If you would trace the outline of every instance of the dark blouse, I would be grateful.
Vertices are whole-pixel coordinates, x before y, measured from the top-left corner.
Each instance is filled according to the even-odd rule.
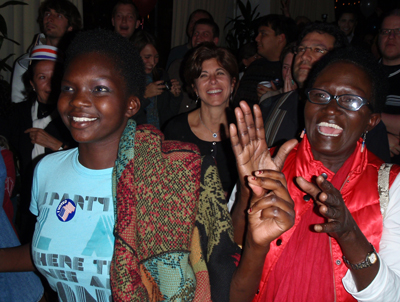
[[[216,163],[224,191],[228,193],[228,198],[238,178],[235,157],[231,145],[230,140],[226,139],[218,142],[210,142],[199,139],[191,130],[188,120],[188,113],[183,113],[169,121],[164,130],[165,139],[170,140],[175,140],[192,143],[196,144],[199,148],[201,155],[207,155],[211,154],[216,161]]]

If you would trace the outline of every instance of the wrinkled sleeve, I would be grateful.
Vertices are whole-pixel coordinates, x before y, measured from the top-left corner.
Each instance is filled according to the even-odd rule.
[[[383,231],[380,243],[379,257],[380,261],[380,267],[378,273],[375,278],[369,286],[363,290],[358,292],[350,271],[348,271],[342,281],[346,290],[358,301],[373,302],[400,301],[400,263],[399,259],[400,243],[400,178],[398,174],[389,191],[389,196],[390,200],[388,205],[386,217],[383,221]]]

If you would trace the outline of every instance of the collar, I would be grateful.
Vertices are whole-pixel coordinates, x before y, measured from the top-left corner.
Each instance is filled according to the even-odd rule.
[[[335,174],[323,165],[321,161],[315,160],[311,150],[311,146],[308,141],[307,134],[303,139],[297,147],[296,166],[296,175],[304,177],[306,180],[310,181],[313,176],[325,173],[328,175],[327,181],[331,181]],[[358,142],[354,151],[355,155],[353,163],[351,165],[350,172],[347,179],[350,180],[360,175],[367,165],[367,157],[368,151],[361,152],[362,139],[360,138]]]

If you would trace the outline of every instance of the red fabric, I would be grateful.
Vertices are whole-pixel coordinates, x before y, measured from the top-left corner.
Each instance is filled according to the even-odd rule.
[[[324,233],[317,233],[313,231],[313,225],[324,223],[325,219],[318,213],[318,207],[310,207],[303,216],[301,221],[291,237],[289,242],[278,261],[275,268],[272,273],[266,287],[266,296],[265,301],[283,302],[286,301],[324,301],[331,302],[334,298],[333,275],[333,269],[330,262],[330,248],[328,235]],[[338,190],[346,179],[354,160],[355,154],[353,153],[347,160],[333,178],[332,183]],[[304,259],[304,261],[299,261],[299,259]]]
[[[294,201],[296,214],[295,225],[272,243],[264,264],[264,268],[259,287],[259,293],[255,296],[254,301],[268,301],[269,282],[276,282],[272,279],[275,270],[279,269],[278,264],[286,249],[298,249],[300,245],[305,245],[301,237],[301,229],[307,229],[307,225],[312,224],[306,220],[312,218],[313,202],[305,202],[303,198],[304,194],[292,180],[299,175],[309,181],[314,177],[324,173],[328,175],[328,180],[334,183],[337,188],[341,188],[341,193],[346,204],[353,217],[363,233],[378,251],[382,232],[382,218],[377,187],[378,170],[383,162],[369,151],[360,152],[361,140],[357,143],[356,149],[353,155],[355,159],[346,161],[346,167],[344,167],[336,174],[340,174],[334,179],[335,174],[324,166],[321,162],[314,160],[309,143],[306,136],[299,145],[291,152],[286,160],[283,171],[288,181],[288,189]],[[335,240],[325,235],[331,246],[324,256],[330,264],[333,274],[334,298],[331,294],[326,299],[330,301],[354,301],[353,297],[346,292],[342,283],[342,279],[347,271],[347,267],[343,264],[341,249]],[[322,277],[332,281],[332,274],[327,273],[324,264],[322,272],[318,272],[317,279],[314,284],[299,277],[293,285],[286,279],[282,279],[287,285],[282,291],[282,297],[287,297],[283,301],[303,301],[299,299],[306,290],[310,295],[305,301],[324,301],[319,298],[314,299],[313,294],[319,289],[311,289],[311,286],[318,287],[322,284]],[[307,247],[310,253],[298,257],[297,250],[291,252],[294,263],[290,270],[298,270],[299,262],[305,261],[310,265],[316,261],[312,248]],[[400,166],[393,166],[391,170],[390,183],[400,171]],[[296,240],[297,235],[301,243],[291,245],[292,238]],[[282,244],[277,246],[277,240],[281,240]],[[300,277],[303,272],[296,272]],[[291,291],[298,294],[292,296]]]
[[[4,197],[3,208],[7,216],[10,221],[11,225],[13,225],[12,221],[13,221],[14,210],[13,205],[11,201],[11,197],[12,193],[15,183],[16,178],[14,162],[13,157],[13,155],[11,151],[6,149],[2,149],[1,152],[6,168],[7,172],[7,177],[5,183],[5,190]]]

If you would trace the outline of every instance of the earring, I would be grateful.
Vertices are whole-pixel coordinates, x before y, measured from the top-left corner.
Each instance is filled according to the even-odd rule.
[[[300,136],[300,138],[304,138],[304,136],[306,133],[306,128],[304,128],[301,133]]]
[[[367,130],[366,132],[364,132],[362,136],[363,140],[361,149],[361,153],[363,153],[365,146],[366,136],[368,132]]]
[[[34,87],[33,90],[34,91],[36,91]]]
[[[195,102],[197,106],[199,99],[200,101],[200,98],[198,94],[196,94],[197,98]]]

